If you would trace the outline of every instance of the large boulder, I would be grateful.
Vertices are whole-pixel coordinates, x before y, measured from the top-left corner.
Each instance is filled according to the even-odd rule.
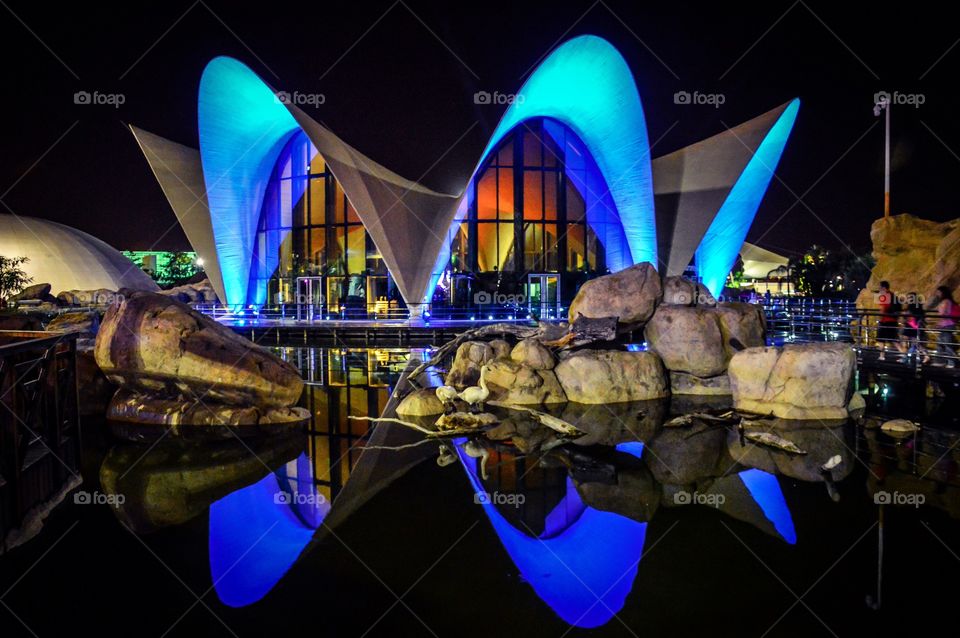
[[[405,396],[396,409],[397,414],[401,416],[429,416],[444,414],[444,407],[441,401],[436,397],[436,388],[432,387],[418,389]]]
[[[49,301],[51,298],[50,292],[51,288],[51,284],[47,283],[39,283],[24,287],[19,293],[9,295],[8,302],[35,301]]]
[[[161,397],[200,397],[205,401],[245,407],[278,408],[295,405],[302,393],[303,383],[296,369],[267,350],[256,345],[206,316],[177,301],[156,293],[138,292],[110,307],[103,318],[96,342],[95,353],[97,363],[110,380],[126,388]]]
[[[902,214],[878,219],[873,224],[870,232],[875,263],[868,281],[858,297],[857,306],[862,309],[877,309],[876,292],[880,281],[886,280],[890,282],[892,290],[900,295],[915,292],[931,300],[939,285],[946,285],[952,289],[960,288],[960,218],[941,223],[923,219],[907,214]]]
[[[567,357],[556,366],[555,372],[568,399],[575,402],[597,404],[649,400],[669,396],[669,389],[663,364],[658,356],[651,352],[640,352],[593,350],[580,350]]]
[[[482,367],[482,379],[490,391],[490,400],[497,400],[512,404],[525,405],[560,403],[568,400],[553,370],[545,370],[535,369],[523,363],[504,358],[493,361]]]
[[[619,323],[627,325],[641,324],[649,320],[661,299],[662,290],[660,277],[651,263],[644,262],[609,275],[602,276],[588,281],[581,286],[569,309],[569,316],[572,322],[579,315],[589,318],[618,317]]]
[[[700,307],[672,306],[663,305],[659,307],[645,327],[644,334],[650,350],[658,354],[668,370],[683,372],[701,377],[709,377],[721,374],[726,370],[727,359],[722,334],[716,312],[712,309]]]
[[[691,306],[696,304],[696,283],[682,276],[668,276],[663,279],[662,304],[669,305]]]
[[[496,352],[489,342],[477,341],[466,341],[458,346],[454,359],[445,381],[447,385],[460,389],[470,386],[474,386],[478,383],[482,366],[496,357]]]
[[[46,331],[69,332],[74,332],[78,333],[83,337],[91,338],[96,336],[100,326],[99,315],[95,312],[67,312],[54,317],[46,326]]]
[[[104,288],[89,290],[73,290],[63,291],[57,294],[57,299],[62,303],[68,305],[95,306],[100,306],[109,305],[121,299],[124,296],[118,292]]]
[[[723,374],[730,359],[738,348],[760,346],[765,344],[766,323],[762,308],[756,305],[741,303],[719,303],[714,307],[698,306],[661,305],[646,326],[644,334],[650,349],[660,355],[667,369],[673,372],[680,372],[702,378],[708,378]]]
[[[781,347],[759,347],[746,349],[734,355],[728,370],[735,409],[762,414],[769,414],[786,419],[845,419],[852,391],[855,366],[855,355],[850,345],[839,343],[819,344],[792,344]]]
[[[520,341],[513,349],[510,354],[511,359],[524,364],[534,369],[541,370],[549,370],[555,367],[556,361],[549,349],[542,345],[540,341],[534,338],[529,338]]]

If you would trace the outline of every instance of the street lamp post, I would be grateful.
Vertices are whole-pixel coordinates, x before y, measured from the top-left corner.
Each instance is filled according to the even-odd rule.
[[[874,108],[874,116],[880,116],[881,111],[885,111],[885,165],[884,188],[884,218],[890,217],[890,139],[891,117],[891,105],[890,96],[885,93],[878,93]]]

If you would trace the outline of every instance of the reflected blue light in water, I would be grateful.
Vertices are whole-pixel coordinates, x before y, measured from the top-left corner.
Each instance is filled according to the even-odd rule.
[[[551,511],[545,519],[544,532],[540,535],[541,539],[550,538],[559,534],[582,515],[586,508],[569,475],[566,480],[566,493],[564,497]]]
[[[237,491],[212,504],[209,511],[209,555],[211,575],[217,595],[224,604],[233,607],[241,607],[259,601],[271,590],[295,562],[314,534],[314,529],[304,524],[290,504],[276,502],[276,496],[280,491],[277,474],[271,473],[259,482]]]
[[[622,442],[616,446],[616,450],[630,454],[638,458],[642,458],[644,446],[643,442],[639,441]]]
[[[769,473],[756,469],[750,469],[739,473],[739,477],[762,510],[766,518],[772,523],[779,534],[790,544],[795,544],[797,539],[792,517],[779,484],[777,477]]]
[[[578,519],[563,531],[549,539],[537,539],[516,529],[487,501],[482,506],[509,556],[539,597],[565,621],[577,627],[592,628],[605,624],[621,609],[632,588],[645,540],[646,525],[615,514],[586,507]],[[457,450],[475,492],[485,491],[476,473],[476,460],[468,457],[458,445]]]

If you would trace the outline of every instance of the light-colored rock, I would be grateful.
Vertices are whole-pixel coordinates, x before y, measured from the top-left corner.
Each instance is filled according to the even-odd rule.
[[[661,357],[666,368],[672,371],[679,371],[702,377],[715,376],[725,372],[727,359],[716,311],[708,308],[677,306],[660,306],[645,327],[644,333],[649,349]]]
[[[59,315],[53,318],[46,326],[46,331],[69,332],[76,332],[86,337],[95,337],[99,329],[100,324],[99,315],[95,312],[67,312]]]
[[[309,411],[301,407],[260,407],[231,405],[201,401],[196,399],[162,399],[124,389],[120,389],[112,398],[106,412],[107,418],[114,421],[127,421],[140,424],[171,426],[187,425],[196,426],[258,426],[274,424],[298,425],[310,417]]]
[[[429,387],[416,390],[405,396],[396,409],[397,415],[408,416],[429,416],[442,414],[444,411],[444,407],[441,401],[436,397],[436,388]]]
[[[667,276],[663,280],[662,304],[669,305],[673,305],[690,306],[695,305],[696,289],[696,284],[687,278],[679,276]]]
[[[766,319],[762,307],[756,304],[733,302],[718,303],[715,309],[719,322],[725,354],[728,361],[737,350],[731,346],[731,339],[735,339],[746,347],[757,347],[766,345]]]
[[[489,342],[489,344],[493,350],[494,356],[493,358],[509,357],[513,347],[509,342],[503,339],[496,339]]]
[[[155,293],[137,292],[109,308],[104,317],[96,341],[95,354],[97,363],[111,381],[121,386],[159,398],[202,397],[205,403],[219,403],[244,407],[286,407],[296,404],[302,392],[303,383],[296,369],[267,350],[238,335],[228,328],[176,301]]]
[[[559,403],[565,402],[567,398],[553,370],[537,370],[511,359],[495,359],[483,367],[482,377],[490,392],[490,399],[520,405]]]
[[[906,419],[894,419],[884,422],[881,426],[881,431],[888,435],[898,438],[903,438],[911,436],[921,429],[914,423]]]
[[[696,297],[696,305],[711,307],[716,306],[718,302],[714,296],[713,296],[703,283],[697,282],[695,287]]]
[[[847,410],[850,415],[854,416],[866,410],[866,402],[862,394],[855,392],[852,396],[847,406]]]
[[[8,302],[30,301],[34,300],[41,301],[46,301],[50,296],[51,284],[47,283],[38,283],[24,287],[19,293],[9,295]]]
[[[733,340],[746,347],[761,346],[765,344],[766,325],[762,309],[756,305],[741,303],[721,303],[714,307],[696,306],[661,305],[647,324],[644,333],[650,349],[660,355],[668,370],[682,372],[703,378],[715,377],[725,371],[730,358],[736,351],[732,344]]]
[[[878,218],[871,227],[871,238],[875,263],[868,281],[857,299],[857,307],[863,309],[874,309],[878,307],[875,293],[881,280],[889,281],[894,292],[900,294],[915,292],[931,300],[937,286],[946,285],[952,289],[960,288],[960,218],[941,223],[923,219],[907,214]]]
[[[495,358],[495,352],[490,343],[479,341],[466,341],[458,347],[452,364],[445,381],[446,384],[460,389],[470,386],[474,386],[479,382],[481,366]]]
[[[614,403],[630,401],[640,401],[665,397],[670,394],[665,371],[659,357],[655,353],[597,350],[582,350],[574,353],[559,363],[554,370],[569,400],[581,403]]]
[[[731,394],[729,377],[725,374],[704,378],[677,371],[669,371],[671,395],[721,396]]]
[[[851,395],[855,360],[854,352],[848,344],[836,343],[818,344],[793,344],[782,347],[765,347],[749,348],[733,355],[728,370],[735,409],[761,414],[769,414],[786,419],[843,419],[847,417],[847,406]]]
[[[605,275],[588,281],[581,286],[569,309],[569,316],[572,322],[579,315],[590,318],[598,318],[616,316],[621,324],[629,325],[645,323],[652,316],[656,305],[661,301],[662,291],[660,277],[652,265],[644,262],[609,275]]]
[[[534,369],[541,370],[549,370],[555,367],[556,361],[552,353],[536,339],[531,338],[522,340],[515,346],[510,354],[511,359],[524,364]]]
[[[56,298],[63,303],[69,305],[94,306],[105,305],[109,305],[121,299],[124,296],[116,291],[103,288],[91,290],[72,290],[59,292]]]

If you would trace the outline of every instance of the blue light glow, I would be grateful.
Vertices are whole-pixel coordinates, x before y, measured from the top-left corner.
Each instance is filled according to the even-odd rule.
[[[624,442],[616,445],[616,450],[632,455],[639,459],[642,458],[644,443],[640,441],[631,441],[629,442]]]
[[[637,522],[619,515],[586,507],[573,523],[549,538],[535,538],[516,529],[499,513],[493,504],[485,501],[482,505],[509,556],[539,597],[565,621],[577,627],[592,628],[605,624],[622,608],[632,588],[643,549],[647,524]],[[476,493],[486,492],[477,475],[476,460],[467,456],[458,444],[457,450],[468,477]]]
[[[305,524],[294,505],[276,502],[275,496],[281,491],[277,474],[271,473],[258,482],[235,492],[212,504],[209,510],[209,557],[212,581],[217,594],[223,603],[232,607],[241,607],[259,601],[271,590],[295,562],[314,535],[315,529]],[[306,516],[311,525],[318,525],[329,510],[328,506],[316,514]],[[302,454],[301,458],[309,466],[309,460]],[[298,468],[305,463],[298,459]]]
[[[797,540],[796,533],[790,512],[776,476],[758,469],[749,469],[737,474],[763,512],[765,517],[772,523],[779,534],[790,544],[795,544]]]
[[[258,221],[268,180],[281,150],[293,132],[300,128],[285,106],[256,74],[239,61],[226,57],[217,57],[206,66],[200,82],[198,109],[200,152],[214,237],[228,304],[258,303],[248,298],[248,284]]]
[[[583,141],[601,172],[622,222],[633,263],[648,262],[657,265],[657,248],[650,152],[644,113],[633,76],[626,62],[614,46],[602,38],[588,35],[571,39],[558,47],[533,71],[500,121],[478,164],[482,166],[490,153],[515,127],[524,121],[539,117],[552,118],[567,126]]]
[[[759,146],[731,190],[716,216],[707,230],[696,251],[696,263],[698,274],[710,293],[715,296],[720,295],[727,277],[736,260],[758,208],[771,180],[795,121],[800,104],[799,99],[794,99],[785,109]]]

